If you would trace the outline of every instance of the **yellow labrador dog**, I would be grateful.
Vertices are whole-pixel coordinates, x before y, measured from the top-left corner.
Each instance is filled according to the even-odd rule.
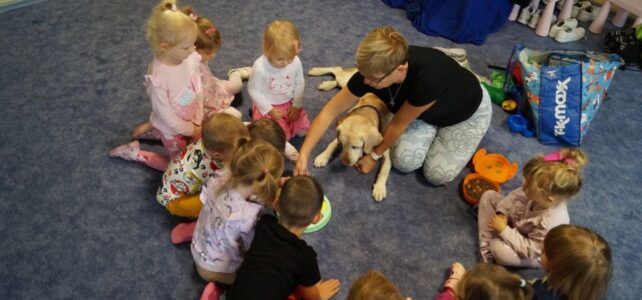
[[[340,154],[341,162],[346,165],[353,166],[364,155],[369,155],[373,148],[380,143],[383,139],[381,132],[389,122],[392,116],[386,106],[378,97],[371,93],[368,93],[361,98],[355,107],[350,110],[347,115],[337,121],[337,138],[332,141],[323,152],[318,155],[314,161],[314,167],[319,168],[325,167],[328,163],[331,156],[340,143],[342,147],[342,153]],[[390,172],[391,166],[389,151],[383,153],[382,164],[373,187],[372,196],[378,202],[383,200],[386,196],[386,183]]]

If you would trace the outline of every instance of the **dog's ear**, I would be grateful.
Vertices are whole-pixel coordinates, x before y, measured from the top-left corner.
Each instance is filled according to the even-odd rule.
[[[382,135],[381,134],[377,129],[376,127],[371,127],[368,131],[365,137],[364,142],[364,153],[368,154],[372,152],[373,148],[380,143],[383,139]]]

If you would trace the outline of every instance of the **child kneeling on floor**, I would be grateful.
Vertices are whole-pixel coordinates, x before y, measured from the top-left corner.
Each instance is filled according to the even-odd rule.
[[[248,140],[250,136],[248,129],[241,120],[227,113],[217,113],[205,122],[203,129],[203,138],[189,145],[175,157],[173,157],[163,175],[162,183],[157,192],[157,201],[162,205],[173,215],[191,218],[198,218],[202,205],[199,195],[203,186],[207,183],[209,178],[216,176],[224,176],[222,172],[230,162],[234,152],[241,140]]]
[[[266,207],[271,209],[278,193],[277,179],[282,176],[284,161],[282,154],[272,146],[263,142],[245,142],[234,154],[229,168],[231,177],[220,185],[210,185],[200,193],[204,203],[197,220],[191,246],[191,250],[198,274],[206,281],[227,284],[234,282],[235,274],[251,244],[254,234],[256,224]]]
[[[295,176],[288,180],[283,186],[279,197],[275,205],[279,218],[269,215],[264,215],[256,225],[254,239],[250,248],[237,272],[236,279],[226,295],[226,300],[245,299],[283,300],[296,291],[305,299],[328,299],[338,292],[340,283],[337,279],[321,280],[316,251],[300,238],[306,227],[319,221],[321,217],[321,209],[324,196],[321,186],[314,178],[307,176]]]

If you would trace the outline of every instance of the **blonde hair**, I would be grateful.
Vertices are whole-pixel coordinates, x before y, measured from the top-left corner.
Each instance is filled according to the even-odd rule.
[[[370,272],[362,276],[353,282],[346,300],[404,300],[406,299],[395,285],[386,277],[378,271],[370,271]]]
[[[299,47],[300,39],[299,31],[298,30],[293,23],[288,20],[282,19],[274,21],[267,26],[263,34],[263,52],[266,56],[271,57],[282,55],[291,58],[296,57],[296,48]]]
[[[566,297],[570,300],[593,300],[598,298],[606,292],[612,271],[611,251],[607,242],[599,235],[586,228],[572,225],[560,225],[549,231],[545,237],[543,250],[547,260],[545,265],[549,286],[555,293]]]
[[[523,168],[524,186],[526,192],[537,193],[554,197],[556,201],[566,201],[580,191],[582,183],[581,169],[585,166],[588,161],[586,154],[580,149],[574,149],[566,148],[560,150],[561,161],[546,161],[543,156],[538,156],[529,160]]]
[[[408,45],[406,40],[403,35],[390,26],[376,28],[367,34],[360,43],[356,52],[356,62],[357,68],[362,75],[368,77],[379,73],[384,74],[390,72],[396,67],[407,62]]]
[[[287,141],[286,136],[284,131],[278,123],[271,119],[265,118],[263,119],[255,120],[248,125],[249,134],[253,140],[262,140],[270,144],[282,152],[286,151],[285,150],[285,145]]]
[[[160,43],[166,43],[171,47],[181,42],[187,36],[191,34],[196,34],[197,30],[194,20],[184,13],[176,8],[176,0],[162,0],[153,10],[146,24],[146,37],[153,51],[154,55],[158,55],[162,53]]]
[[[532,298],[533,292],[531,285],[527,283],[518,275],[510,272],[498,265],[485,263],[480,263],[471,269],[467,270],[455,289],[458,300],[494,300],[498,299],[507,300],[524,300]]]
[[[242,144],[234,154],[230,165],[231,177],[226,183],[224,187],[236,187],[240,185],[247,185],[252,187],[253,192],[258,198],[261,203],[266,206],[272,207],[273,203],[276,198],[278,191],[277,179],[281,177],[284,169],[284,159],[280,152],[272,146],[266,143],[260,141],[242,142]]]
[[[286,181],[281,190],[279,197],[278,209],[280,218],[279,222],[285,225],[289,226],[306,227],[311,224],[314,218],[320,211],[323,203],[324,195],[323,191],[319,183],[313,177],[304,175],[295,176]]]
[[[221,36],[220,32],[213,22],[206,17],[198,16],[195,11],[191,6],[187,6],[182,10],[193,19],[196,24],[198,29],[197,38],[195,42],[195,48],[201,51],[205,51],[209,53],[216,51],[219,49],[222,43]]]
[[[211,152],[218,152],[224,154],[232,153],[242,141],[251,138],[248,130],[241,120],[227,113],[218,113],[211,116],[204,125],[202,131],[202,139],[204,148]]]

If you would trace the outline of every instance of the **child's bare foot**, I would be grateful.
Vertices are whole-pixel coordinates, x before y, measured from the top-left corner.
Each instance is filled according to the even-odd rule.
[[[320,298],[322,300],[326,300],[332,298],[338,291],[340,286],[340,282],[336,279],[330,279],[328,280],[322,281],[320,282],[316,285],[319,292]]]
[[[153,140],[158,140],[161,138],[160,137],[150,122],[145,122],[136,126],[132,132],[131,135],[132,140],[146,139]]]
[[[453,291],[455,291],[456,286],[463,276],[465,272],[465,268],[464,267],[461,263],[457,262],[456,262],[451,265],[451,272],[450,276],[446,281],[444,284],[444,289],[450,289]]]

